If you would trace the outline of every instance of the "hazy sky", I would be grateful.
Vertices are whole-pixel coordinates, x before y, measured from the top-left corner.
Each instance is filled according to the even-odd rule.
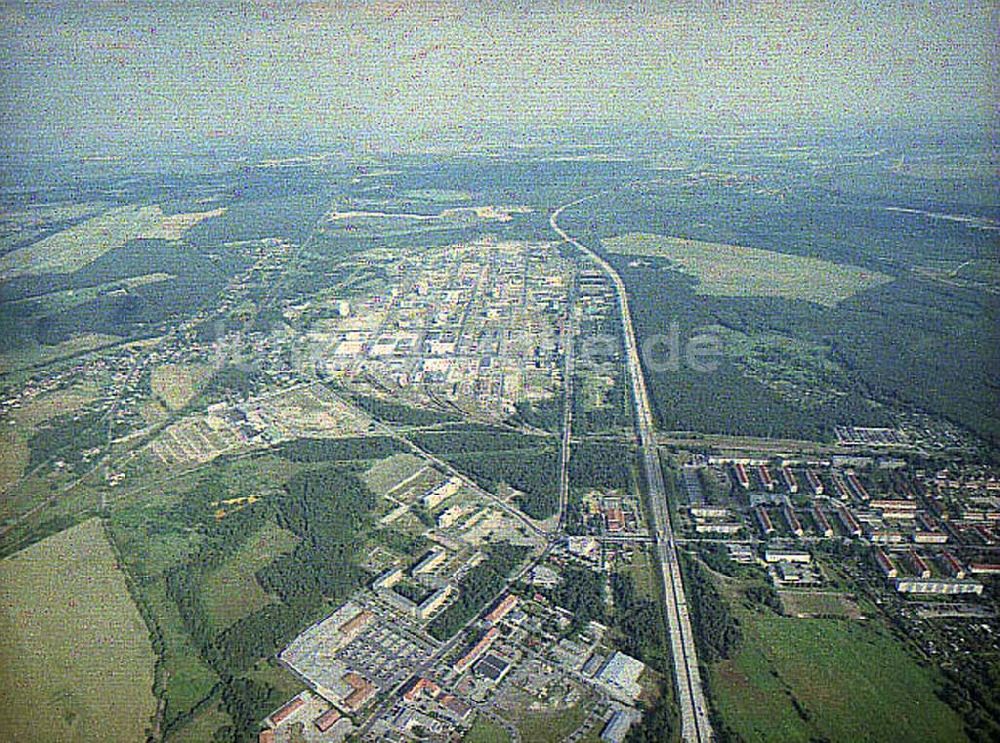
[[[104,149],[218,136],[298,139],[338,132],[406,132],[479,123],[651,122],[656,123],[806,119],[860,121],[905,118],[993,117],[996,95],[998,17],[992,2],[662,2],[429,2],[125,2],[0,2],[0,131],[6,141],[53,142]]]

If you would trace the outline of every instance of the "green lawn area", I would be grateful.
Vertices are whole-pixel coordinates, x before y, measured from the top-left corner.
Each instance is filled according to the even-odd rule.
[[[655,581],[656,575],[650,553],[647,549],[640,547],[633,553],[633,561],[628,570],[632,578],[635,588],[637,597],[655,599],[658,595],[658,587]]]
[[[479,716],[476,720],[472,727],[463,739],[464,743],[509,743],[510,737],[502,727],[483,716]]]
[[[152,693],[154,656],[146,627],[129,594],[126,584],[99,520],[92,519],[31,546],[0,563],[0,739],[8,741],[114,741],[143,740],[157,703]]]
[[[292,533],[282,529],[272,522],[268,522],[221,565],[206,576],[202,594],[205,607],[213,626],[220,631],[242,618],[264,607],[272,600],[256,580],[255,573],[281,554],[290,552],[298,541]]]
[[[272,691],[270,702],[271,708],[277,708],[283,704],[289,699],[307,688],[305,684],[294,674],[280,665],[273,659],[259,661],[255,668],[245,675],[249,678],[270,687]]]
[[[587,711],[583,705],[578,705],[553,712],[526,712],[521,715],[517,726],[524,743],[547,743],[566,739],[582,725],[587,715]]]
[[[778,741],[785,743],[823,739],[835,741],[965,741],[961,718],[935,695],[935,672],[920,666],[886,630],[863,621],[828,619],[802,619],[739,611],[745,643],[736,657],[713,666],[709,679],[715,702],[723,721],[747,741]]]
[[[215,673],[201,658],[196,648],[192,645],[175,604],[166,594],[163,578],[143,586],[143,592],[163,636],[163,670],[165,681],[166,721],[168,725],[180,715],[188,712],[209,695],[219,679]]]
[[[741,246],[706,242],[653,234],[631,233],[624,236],[602,240],[604,247],[611,252],[629,255],[666,258],[680,270],[698,279],[697,293],[711,295],[744,297],[748,296],[777,297],[806,300],[831,307],[857,293],[893,280],[890,276],[858,267],[835,263],[821,259],[787,254]]]
[[[205,743],[213,740],[213,733],[221,727],[231,724],[231,718],[224,710],[220,709],[218,704],[213,703],[208,705],[178,729],[171,731],[166,737],[167,743]]]
[[[822,592],[783,591],[779,593],[785,613],[791,616],[803,615],[808,616],[841,617],[852,617],[860,613],[857,605],[851,596],[842,593]]]
[[[405,453],[398,453],[376,462],[360,477],[369,489],[377,495],[381,496],[425,466],[426,462],[413,454]]]

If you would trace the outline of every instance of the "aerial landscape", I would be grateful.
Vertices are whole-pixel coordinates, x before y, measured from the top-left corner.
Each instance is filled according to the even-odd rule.
[[[682,3],[343,2],[0,2],[0,646],[0,741],[585,743],[1000,741],[1000,205],[995,7],[988,3]]]

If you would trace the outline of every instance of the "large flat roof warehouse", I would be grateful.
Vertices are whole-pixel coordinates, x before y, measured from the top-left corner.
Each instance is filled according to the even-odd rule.
[[[642,661],[616,650],[610,657],[597,675],[597,679],[617,691],[624,694],[630,700],[634,700],[643,692],[638,680],[646,666]]]

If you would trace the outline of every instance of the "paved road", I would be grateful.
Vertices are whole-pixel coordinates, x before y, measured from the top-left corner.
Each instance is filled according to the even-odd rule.
[[[574,376],[575,372],[574,345],[575,322],[572,293],[569,305],[569,312],[565,326],[565,336],[564,351],[565,355],[564,372],[563,428],[561,442],[559,494],[558,521],[554,534],[559,535],[565,529],[567,517],[569,482],[569,465],[571,450],[572,428],[572,420],[574,405]]]
[[[666,499],[666,489],[654,431],[653,420],[633,326],[625,285],[617,271],[603,258],[564,231],[558,224],[558,218],[565,209],[603,195],[595,194],[562,205],[551,214],[550,225],[554,231],[601,267],[613,282],[618,298],[626,346],[626,359],[631,381],[638,430],[661,569],[678,702],[681,716],[681,734],[684,741],[707,743],[712,735],[680,569]]]

